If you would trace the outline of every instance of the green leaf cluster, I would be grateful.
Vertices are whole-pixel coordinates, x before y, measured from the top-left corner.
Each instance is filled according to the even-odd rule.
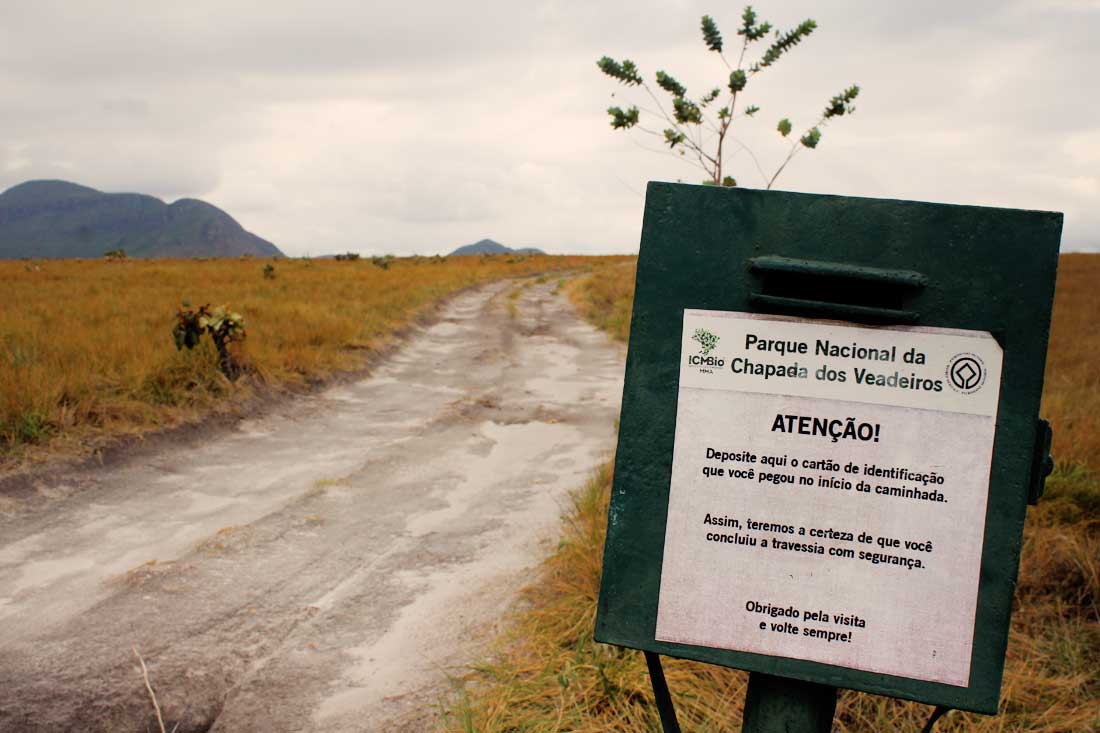
[[[671,94],[675,97],[685,97],[687,93],[687,89],[675,79],[663,71],[656,72],[656,79],[658,86]]]
[[[669,145],[670,148],[674,148],[685,141],[685,135],[672,129],[665,129],[663,132],[665,138],[665,142]]]
[[[746,43],[759,40],[765,36],[772,29],[772,25],[768,21],[757,26],[756,21],[757,17],[755,12],[751,6],[746,6],[742,14],[742,26],[738,31],[738,35],[745,37]]]
[[[785,33],[777,33],[775,39],[765,52],[760,61],[752,67],[753,72],[772,65],[777,62],[782,55],[790,50],[813,32],[817,26],[815,21],[811,19],[806,19],[795,28]]]
[[[608,56],[604,56],[596,63],[602,72],[628,86],[641,85],[643,81],[635,64],[629,60],[625,60],[618,62]]]
[[[624,111],[621,107],[614,106],[607,109],[612,118],[611,125],[614,129],[628,129],[639,123],[639,111],[637,107],[632,107]]]
[[[838,95],[832,97],[823,115],[825,119],[853,113],[856,108],[850,104],[858,95],[860,90],[859,85],[852,85],[844,90]]]
[[[731,72],[729,78],[728,87],[732,93],[736,93],[742,91],[745,87],[747,83],[747,75],[745,71],[741,69],[738,69]]]
[[[706,46],[710,50],[721,53],[723,49],[723,39],[715,21],[708,15],[703,15],[701,22],[701,28]]]
[[[172,334],[177,350],[181,350],[186,347],[189,350],[194,348],[198,344],[203,331],[198,324],[198,319],[193,312],[189,312],[185,317],[183,310],[177,315],[178,321],[173,329]]]
[[[677,122],[684,124],[700,124],[702,121],[702,112],[698,105],[691,101],[683,97],[676,97],[673,101],[674,116]]]
[[[204,306],[205,313],[201,314],[199,318],[199,326],[206,331],[227,341],[237,341],[245,338],[245,323],[243,317],[238,313],[229,311],[227,307],[223,305],[211,310]]]

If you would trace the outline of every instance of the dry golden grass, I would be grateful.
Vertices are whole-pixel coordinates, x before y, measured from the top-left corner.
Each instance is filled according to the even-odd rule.
[[[623,262],[604,264],[587,277],[576,279],[569,286],[569,296],[578,310],[585,318],[624,344],[628,339],[632,309],[634,285],[637,266],[636,259]]]
[[[22,461],[83,450],[122,434],[140,433],[192,420],[252,395],[257,384],[276,386],[309,383],[337,371],[363,367],[366,354],[383,346],[435,302],[463,288],[495,279],[590,267],[592,257],[498,256],[490,257],[388,259],[386,270],[368,260],[341,262],[330,260],[275,260],[275,279],[263,277],[264,260],[135,260],[123,261],[63,260],[38,262],[0,261],[0,470]],[[228,303],[245,317],[248,337],[237,353],[249,371],[235,386],[221,377],[209,338],[193,352],[177,352],[171,337],[175,310],[185,298],[195,305]]]
[[[1089,465],[1100,470],[1100,345],[1100,255],[1068,254],[1061,256],[1052,322],[1051,345],[1048,354],[1042,412],[1055,424],[1054,453],[1061,463]]]
[[[993,717],[951,712],[935,726],[942,733],[976,732],[1085,733],[1100,731],[1100,487],[1095,470],[1100,464],[1097,379],[1100,339],[1094,319],[1100,312],[1100,256],[1069,256],[1062,258],[1043,411],[1054,425],[1059,466],[1039,507],[1030,508],[1002,692],[1001,714]],[[444,721],[447,730],[484,733],[574,731],[586,733],[660,731],[642,654],[593,643],[592,637],[611,478],[609,463],[575,494],[557,550],[543,564],[534,583],[524,590],[525,606],[515,614],[489,660],[458,681]],[[740,731],[746,673],[668,658],[665,669],[683,730],[699,732]],[[633,279],[631,264],[602,266],[572,287],[571,295],[583,313],[622,341],[626,341]],[[931,712],[931,707],[852,691],[841,694],[835,730],[845,733],[892,731],[919,733]]]

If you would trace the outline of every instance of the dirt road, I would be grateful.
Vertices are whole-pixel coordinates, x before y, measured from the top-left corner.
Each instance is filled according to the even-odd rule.
[[[0,731],[158,731],[133,648],[144,657],[168,730],[188,731],[424,731],[433,728],[434,706],[446,689],[446,677],[472,658],[554,537],[567,496],[611,450],[622,376],[622,351],[578,318],[551,282],[522,288],[506,282],[462,294],[445,307],[438,322],[412,337],[367,379],[287,402],[261,418],[106,468],[74,472],[39,486],[37,495],[0,506]]]

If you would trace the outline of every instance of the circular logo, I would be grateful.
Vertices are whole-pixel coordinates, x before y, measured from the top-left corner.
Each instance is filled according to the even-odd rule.
[[[986,376],[986,370],[982,361],[975,353],[961,353],[956,355],[949,361],[946,372],[949,383],[955,391],[965,394],[970,394],[976,392],[983,386]]]

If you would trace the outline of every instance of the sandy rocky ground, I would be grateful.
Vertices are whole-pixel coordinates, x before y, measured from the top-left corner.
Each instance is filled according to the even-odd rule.
[[[509,314],[511,283],[499,283],[457,296],[435,324],[415,334],[368,378],[287,402],[260,418],[102,468],[77,470],[39,484],[33,496],[6,498],[0,518],[0,731],[152,731],[159,730],[132,647],[143,655],[169,731],[429,731],[435,726],[449,679],[477,655],[556,534],[567,496],[611,450],[621,388],[623,351],[578,318],[551,282],[527,287]]]

